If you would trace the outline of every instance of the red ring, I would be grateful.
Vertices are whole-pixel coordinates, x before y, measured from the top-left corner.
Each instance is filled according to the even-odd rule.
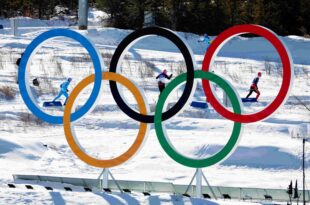
[[[277,96],[272,103],[271,103],[264,109],[256,113],[243,115],[241,114],[236,114],[228,110],[223,106],[218,101],[212,92],[210,82],[206,80],[202,80],[203,88],[206,96],[208,100],[215,110],[224,117],[235,122],[247,123],[259,121],[264,119],[270,116],[279,108],[286,98],[289,92],[290,87],[293,80],[293,71],[292,73],[293,64],[289,52],[285,47],[279,38],[273,32],[266,28],[258,25],[244,24],[246,25],[238,25],[230,28],[221,33],[210,45],[204,57],[202,68],[203,71],[209,71],[213,58],[224,44],[231,38],[238,35],[245,33],[252,33],[263,37],[271,43],[275,47],[277,51],[280,56],[283,67],[283,77],[281,87],[279,92]]]

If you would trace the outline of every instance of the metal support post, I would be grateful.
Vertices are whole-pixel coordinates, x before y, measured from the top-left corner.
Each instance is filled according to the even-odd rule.
[[[202,172],[202,175],[210,190],[215,200],[216,199],[217,201],[217,198],[214,192],[214,191],[208,181],[204,174]]]
[[[202,172],[201,168],[198,168],[196,174],[196,196],[197,198],[201,198],[202,196]]]
[[[102,188],[108,188],[108,184],[109,170],[108,168],[107,168],[103,170],[102,175]]]
[[[112,174],[109,170],[108,168],[105,168],[100,174],[98,178],[99,184],[99,189],[102,190],[104,188],[109,188],[109,176],[111,177],[113,181],[116,185],[121,193],[123,193],[123,191],[120,186],[118,182],[117,182]]]
[[[213,196],[213,198],[217,200],[217,198],[214,191],[213,190],[204,174],[203,173],[201,168],[197,168],[194,175],[191,180],[185,192],[186,195],[191,187],[194,180],[196,177],[196,197],[198,198],[202,198],[202,176],[203,178],[210,190]]]
[[[188,186],[187,187],[187,188],[185,192],[186,195],[187,193],[188,192],[191,185],[192,185],[194,179],[195,179],[197,172],[197,168],[195,172],[195,173],[190,182]]]

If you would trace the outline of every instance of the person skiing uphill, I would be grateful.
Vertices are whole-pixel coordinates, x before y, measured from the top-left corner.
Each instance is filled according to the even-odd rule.
[[[207,47],[206,46],[206,51],[207,51],[211,43],[211,41],[210,37],[206,34],[204,34],[204,36],[199,39],[198,42],[202,42],[206,43]]]
[[[63,82],[60,86],[60,90],[58,95],[57,95],[53,101],[54,102],[58,99],[63,95],[67,98],[66,99],[64,104],[65,106],[68,99],[68,87],[70,83],[72,80],[72,78],[68,78],[67,81]]]
[[[158,81],[158,87],[160,91],[161,94],[164,89],[165,87],[165,79],[169,79],[170,80],[172,76],[172,73],[169,77],[167,74],[167,70],[165,68],[156,78]]]
[[[250,89],[249,93],[246,98],[248,98],[253,92],[257,93],[256,99],[257,101],[260,95],[260,90],[259,92],[258,87],[257,85],[261,76],[262,76],[262,73],[260,72],[259,71],[257,77],[254,78],[251,86]]]

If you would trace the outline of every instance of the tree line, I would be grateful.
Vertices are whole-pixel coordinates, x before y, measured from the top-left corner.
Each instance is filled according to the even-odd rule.
[[[267,27],[281,35],[301,35],[305,36],[310,34],[310,0],[89,0],[89,4],[110,14],[109,26],[127,29],[137,29],[143,27],[145,11],[152,12],[156,25],[166,27],[180,31],[191,32],[199,34],[207,33],[210,35],[217,35],[225,29],[237,24],[244,24],[249,23],[262,25]],[[78,0],[1,0],[0,9],[0,16],[5,17],[10,17],[18,15],[31,16],[29,17],[48,19],[54,15],[54,9],[56,5],[61,5],[69,8],[70,13],[77,14]]]

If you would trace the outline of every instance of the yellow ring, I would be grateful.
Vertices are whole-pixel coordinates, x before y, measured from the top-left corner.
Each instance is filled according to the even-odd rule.
[[[64,116],[63,118],[65,135],[68,143],[73,152],[83,161],[88,164],[97,167],[104,168],[108,168],[116,166],[121,164],[130,159],[139,149],[143,143],[147,130],[147,123],[140,123],[139,131],[136,139],[129,149],[125,152],[119,156],[115,158],[107,160],[103,160],[94,158],[85,153],[78,143],[76,142],[76,138],[71,129],[71,121],[70,117],[74,101],[82,89],[94,81],[94,75],[90,75],[81,81],[74,89],[70,95],[64,110]],[[136,86],[132,82],[126,78],[118,74],[110,72],[102,72],[102,80],[111,80],[120,83],[124,86],[128,88],[135,98],[138,103],[139,111],[143,114],[147,114],[146,106],[143,98],[140,92]]]

